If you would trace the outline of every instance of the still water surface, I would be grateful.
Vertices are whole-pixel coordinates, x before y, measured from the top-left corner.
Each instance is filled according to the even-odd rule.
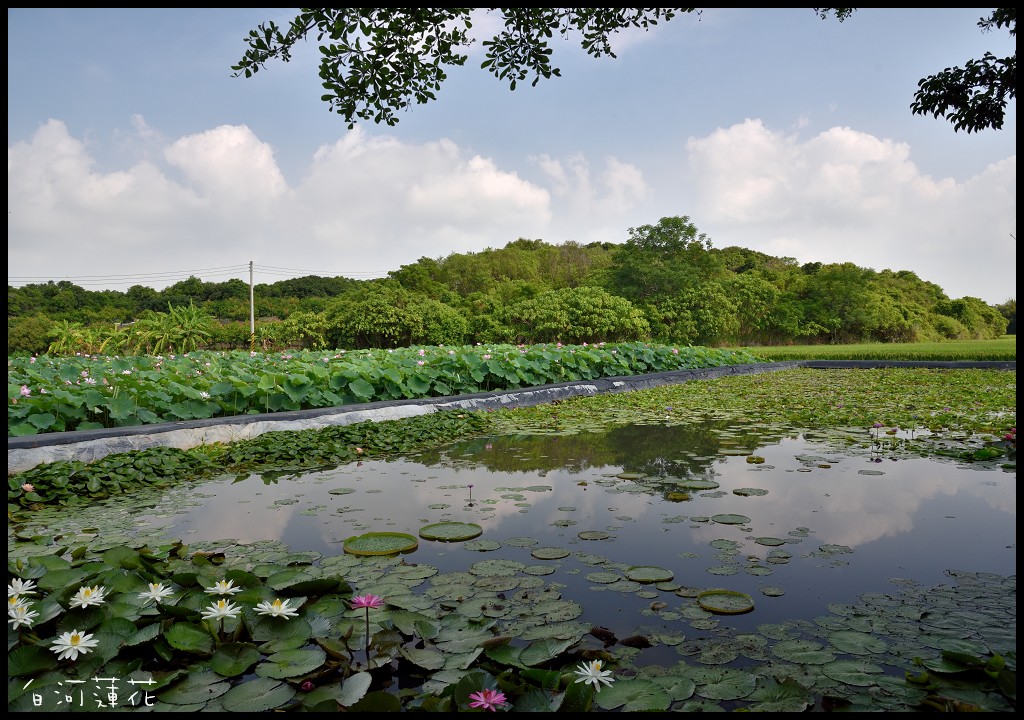
[[[583,621],[609,628],[621,637],[662,623],[651,602],[665,602],[669,611],[681,601],[669,585],[690,589],[724,588],[750,594],[755,602],[754,612],[728,616],[728,626],[742,631],[763,623],[812,618],[828,612],[828,604],[854,602],[863,592],[895,593],[902,582],[950,586],[947,570],[1016,575],[1016,474],[997,469],[979,470],[936,459],[885,459],[840,451],[794,436],[742,451],[704,446],[700,432],[687,427],[627,426],[606,432],[556,436],[508,436],[470,440],[417,456],[363,462],[300,475],[270,474],[220,478],[172,491],[139,518],[139,525],[191,542],[229,539],[242,544],[263,540],[281,541],[293,550],[338,555],[346,538],[375,530],[416,535],[424,525],[445,521],[477,523],[484,531],[475,541],[453,543],[422,540],[405,561],[433,566],[444,572],[464,571],[482,560],[509,559],[563,587],[562,596],[585,606]],[[608,573],[621,574],[634,565],[662,567],[673,574],[671,585],[608,583]],[[530,553],[539,548],[561,548],[570,554],[558,560],[537,559]],[[580,533],[607,533],[604,539],[581,539]]]

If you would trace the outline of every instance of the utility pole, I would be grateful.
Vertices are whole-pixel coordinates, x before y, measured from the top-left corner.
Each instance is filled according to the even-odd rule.
[[[250,350],[255,352],[255,346],[256,342],[255,335],[254,293],[253,278],[253,261],[250,260],[249,265],[249,282],[250,304]]]

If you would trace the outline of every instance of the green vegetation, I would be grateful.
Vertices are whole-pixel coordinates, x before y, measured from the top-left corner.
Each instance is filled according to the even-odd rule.
[[[557,345],[444,346],[333,353],[301,351],[272,354],[237,352],[194,352],[179,356],[39,356],[10,358],[8,364],[8,436],[128,426],[186,420],[331,407],[385,400],[438,397],[616,376],[757,362],[757,357],[746,351],[628,343],[569,346]]]
[[[904,361],[1016,361],[1016,336],[1004,336],[996,339],[987,340],[910,343],[873,343],[834,345],[800,345],[745,348],[766,361],[804,360],[881,360]]]
[[[65,281],[8,288],[8,355],[183,353],[197,350],[393,349],[417,345],[634,342],[721,347],[862,343],[907,343],[994,339],[1015,331],[1015,299],[993,307],[973,297],[949,298],[942,289],[908,271],[873,270],[846,263],[805,263],[735,247],[716,248],[688,217],[680,216],[629,229],[623,244],[551,244],[521,238],[501,248],[434,259],[424,258],[390,273],[387,279],[363,281],[313,276],[254,286],[255,338],[250,331],[249,287],[239,279],[210,284],[193,277],[159,291],[137,285],[124,292],[90,292]]]
[[[1015,461],[1016,393],[1015,373],[999,370],[943,370],[898,368],[885,370],[826,370],[798,369],[693,382],[627,393],[577,397],[554,404],[484,413],[446,411],[402,420],[362,423],[296,432],[271,432],[249,440],[188,450],[158,449],[112,455],[92,463],[61,461],[9,476],[9,512],[53,505],[79,505],[156,483],[182,481],[216,472],[281,471],[330,466],[363,458],[421,450],[463,437],[533,431],[570,433],[582,428],[629,423],[730,421],[741,426],[753,422],[818,432],[841,427],[835,442],[862,443],[865,430],[876,428],[928,431],[909,439],[887,438],[886,449],[918,455],[952,457],[968,462]]]
[[[9,711],[59,709],[61,682],[105,676],[140,682],[138,704],[185,711],[465,711],[482,690],[501,692],[501,706],[518,711],[750,710],[1013,711],[1015,700],[1015,579],[957,572],[953,588],[905,588],[895,595],[872,593],[849,606],[835,607],[810,638],[796,638],[799,624],[775,624],[756,636],[718,633],[680,654],[694,655],[703,647],[734,655],[758,651],[759,664],[743,668],[707,666],[699,657],[663,666],[642,663],[625,641],[611,651],[589,637],[590,626],[576,621],[584,609],[509,561],[484,560],[465,572],[447,573],[391,555],[299,553],[274,543],[150,543],[114,530],[101,532],[103,499],[218,473],[287,472],[442,446],[459,437],[512,433],[564,433],[613,424],[726,421],[734,438],[758,426],[810,431],[833,442],[879,446],[886,455],[929,454],[983,466],[1015,470],[1015,373],[993,370],[796,370],[728,377],[636,392],[575,398],[552,405],[487,413],[444,412],[410,419],[259,436],[254,440],[187,451],[160,449],[110,456],[94,463],[56,463],[9,477],[9,595],[24,609],[9,611]],[[513,577],[523,586],[507,599],[476,596],[476,585]],[[64,646],[85,642],[76,657],[58,657],[53,647],[64,636]],[[719,595],[713,613],[743,613],[749,604],[724,603]],[[658,568],[640,567],[641,583],[666,577]],[[576,682],[606,671],[608,684]],[[654,637],[653,641],[676,646],[680,639]],[[680,595],[689,605],[708,600]],[[895,427],[920,433],[887,434]],[[403,691],[388,691],[399,680]]]

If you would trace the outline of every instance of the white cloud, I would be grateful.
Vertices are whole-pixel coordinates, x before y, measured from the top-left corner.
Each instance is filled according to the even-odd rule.
[[[749,120],[688,141],[689,164],[696,182],[694,216],[703,230],[706,223],[718,245],[739,245],[775,255],[794,257],[801,262],[850,262],[873,269],[912,270],[923,279],[939,284],[952,298],[970,294],[995,303],[1007,299],[989,296],[987,287],[1015,288],[1015,243],[1008,237],[1015,224],[1015,156],[986,169],[983,173],[962,183],[950,178],[935,179],[921,173],[911,159],[909,146],[837,126],[810,139],[770,131],[759,120]]]
[[[876,269],[910,270],[956,297],[970,295],[1001,303],[1015,292],[1015,155],[964,181],[928,177],[916,167],[909,146],[838,126],[811,137],[774,131],[753,119],[688,140],[686,160],[657,174],[641,164],[610,155],[596,160],[582,153],[523,157],[537,174],[533,178],[445,139],[413,143],[355,128],[314,152],[299,183],[289,188],[275,160],[275,150],[245,126],[226,125],[176,139],[146,157],[109,172],[99,168],[88,147],[56,119],[41,125],[29,141],[16,143],[8,149],[9,255],[12,277],[69,278],[236,266],[248,263],[326,274],[381,275],[420,258],[479,251],[524,237],[556,242],[624,241],[628,227],[656,221],[659,216],[685,214],[720,247],[737,245],[804,262],[850,262]],[[140,142],[154,148],[161,136],[140,117],[132,118]]]
[[[232,209],[238,206],[264,202],[282,196],[287,189],[286,183],[274,159],[272,147],[258,140],[247,126],[224,126],[182,138],[166,148],[165,155],[167,162],[183,171],[186,178],[206,200],[230,204]]]

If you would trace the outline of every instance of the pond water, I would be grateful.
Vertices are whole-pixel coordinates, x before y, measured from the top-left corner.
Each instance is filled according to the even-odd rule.
[[[748,593],[754,600],[754,610],[715,618],[740,632],[767,623],[813,618],[828,612],[830,604],[854,602],[862,593],[895,593],[902,585],[950,585],[948,571],[1016,575],[1016,475],[996,468],[978,469],[943,460],[886,457],[878,453],[850,452],[794,435],[761,441],[712,442],[707,427],[642,425],[568,435],[529,435],[480,438],[414,456],[362,462],[316,472],[225,477],[172,490],[135,516],[136,525],[193,543],[229,539],[238,545],[277,540],[294,550],[341,556],[345,539],[371,531],[417,534],[424,525],[448,521],[479,524],[480,536],[460,543],[423,540],[403,561],[449,572],[465,571],[484,560],[507,560],[513,569],[543,578],[585,609],[580,621],[606,628],[620,638],[657,629],[704,627],[702,617],[679,613],[682,599],[712,587]],[[654,566],[672,578],[659,583],[631,581],[627,576],[633,566]]]

